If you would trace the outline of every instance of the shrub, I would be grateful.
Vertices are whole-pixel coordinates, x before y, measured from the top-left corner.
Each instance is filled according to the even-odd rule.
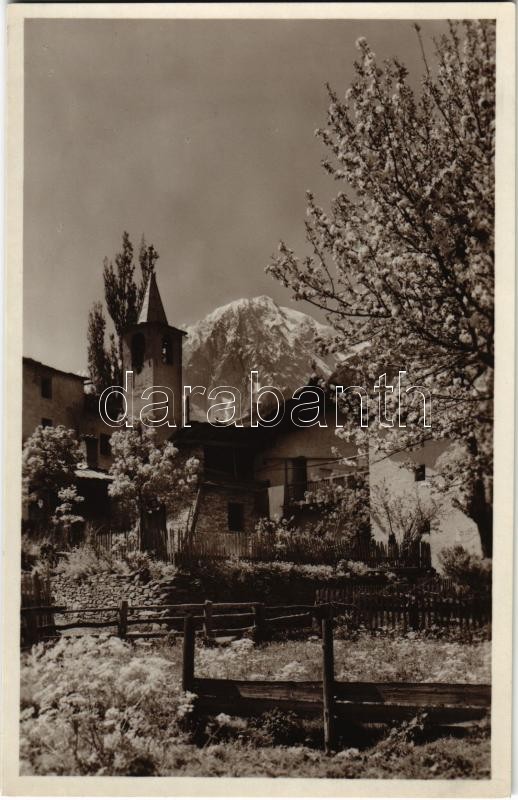
[[[43,574],[47,572],[56,559],[56,545],[54,541],[47,537],[38,537],[23,532],[21,542],[21,554],[22,570],[26,571],[37,570]]]
[[[460,545],[442,549],[439,555],[439,559],[445,576],[453,580],[459,587],[480,592],[490,591],[492,576],[492,560],[470,553]]]
[[[55,572],[65,578],[77,580],[93,575],[112,570],[113,566],[113,560],[108,552],[98,551],[88,544],[84,544],[73,548],[62,556],[55,568]]]
[[[169,747],[188,741],[188,724],[191,707],[191,697],[181,692],[177,672],[173,662],[161,656],[146,652],[142,655],[136,654],[129,645],[115,638],[81,637],[73,640],[65,638],[51,648],[39,645],[22,661],[21,684],[20,755],[23,774],[68,775],[156,775]]]

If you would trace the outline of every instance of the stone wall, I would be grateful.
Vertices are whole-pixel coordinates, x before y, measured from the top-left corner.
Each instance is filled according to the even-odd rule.
[[[130,606],[152,605],[163,602],[163,595],[159,582],[155,581],[143,582],[140,575],[131,576],[119,575],[108,571],[97,575],[79,578],[72,578],[55,575],[51,578],[51,589],[53,602],[68,609],[96,608],[118,606],[123,600],[127,600]],[[67,615],[67,621],[72,621],[75,615]],[[109,611],[104,617],[112,615]]]
[[[256,509],[256,495],[252,489],[220,485],[209,485],[205,484],[202,488],[199,503],[196,530],[196,536],[207,540],[217,534],[229,534],[229,503],[241,504],[243,508],[243,531],[249,533],[253,532],[260,516]]]

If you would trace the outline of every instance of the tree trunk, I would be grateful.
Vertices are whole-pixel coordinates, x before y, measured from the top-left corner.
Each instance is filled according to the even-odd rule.
[[[488,558],[492,558],[493,546],[493,510],[492,503],[487,502],[485,489],[483,481],[480,479],[476,481],[470,505],[470,515],[477,525],[479,533],[483,557]]]
[[[490,492],[486,490],[483,473],[479,467],[474,478],[472,494],[468,503],[468,515],[474,520],[477,525],[480,538],[483,557],[488,558],[492,558],[493,546],[493,512],[492,497]],[[479,448],[475,435],[468,439],[467,444],[468,450],[475,458],[479,453]]]

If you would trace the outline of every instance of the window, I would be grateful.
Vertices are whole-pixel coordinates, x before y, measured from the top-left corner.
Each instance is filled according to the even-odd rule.
[[[43,428],[49,427],[52,426],[52,420],[47,418],[42,418],[41,420],[41,424]]]
[[[244,506],[240,503],[228,503],[228,528],[230,531],[239,532],[244,530]]]
[[[48,399],[52,399],[52,378],[47,376],[41,378],[41,397]]]
[[[416,482],[426,481],[426,468],[425,464],[420,464],[415,466],[414,471],[414,476]]]
[[[100,434],[100,451],[101,455],[107,456],[111,456],[111,451],[110,436],[106,434]]]
[[[173,364],[172,351],[172,346],[171,339],[169,335],[165,335],[162,339],[162,344],[161,355],[162,363],[167,364]]]
[[[145,348],[146,344],[144,335],[139,332],[132,337],[131,346],[131,353],[132,367],[138,372],[140,372],[143,366],[144,362]]]
[[[98,463],[98,445],[97,438],[93,436],[85,437],[86,451],[86,457],[87,463],[89,467],[96,467]]]

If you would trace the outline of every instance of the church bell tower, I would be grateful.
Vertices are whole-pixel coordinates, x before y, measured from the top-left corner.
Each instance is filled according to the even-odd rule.
[[[128,327],[123,334],[123,376],[130,369],[133,373],[133,416],[138,419],[143,408],[151,403],[160,404],[165,408],[165,395],[156,393],[143,399],[142,394],[154,387],[165,387],[168,391],[168,413],[167,418],[170,426],[164,424],[157,429],[159,439],[167,438],[182,425],[182,343],[185,332],[175,327],[169,326],[158,288],[154,270],[149,278],[137,323]],[[154,416],[162,419],[165,410],[157,408]]]

